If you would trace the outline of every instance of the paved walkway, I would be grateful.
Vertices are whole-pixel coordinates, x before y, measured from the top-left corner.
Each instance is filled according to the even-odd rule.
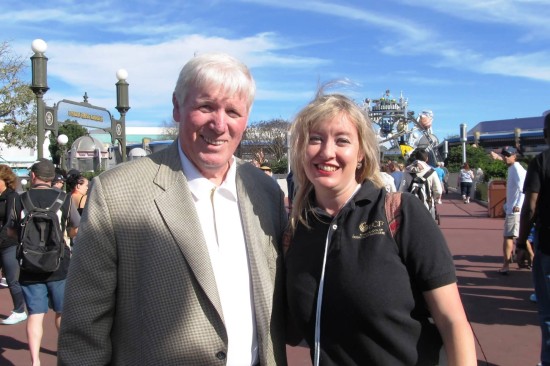
[[[497,272],[501,265],[502,253],[502,236],[503,218],[489,218],[485,207],[476,203],[463,204],[458,195],[451,193],[438,208],[441,218],[441,227],[455,260],[461,295],[477,340],[477,352],[479,365],[500,366],[532,366],[537,365],[540,346],[540,332],[537,324],[536,305],[527,300],[533,291],[530,270],[516,270],[514,264],[509,275],[505,276]],[[9,326],[0,326],[0,365],[25,365],[30,363],[26,344],[25,323]],[[53,325],[53,315],[50,311],[45,320],[46,327],[42,349],[42,366],[52,366],[56,365],[57,334]],[[311,365],[308,349],[301,347],[288,347],[289,366]],[[9,316],[12,304],[7,289],[0,289],[0,318]]]

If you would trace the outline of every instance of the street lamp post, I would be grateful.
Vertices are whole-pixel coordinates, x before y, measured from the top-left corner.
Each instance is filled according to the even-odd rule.
[[[46,42],[40,39],[35,39],[32,43],[31,47],[34,53],[34,54],[31,58],[32,72],[32,83],[30,87],[36,97],[37,109],[37,155],[38,159],[43,158],[43,149],[45,137],[45,107],[43,99],[44,94],[49,90],[47,83],[47,64],[48,58],[43,54],[47,51],[47,46]]]
[[[467,132],[466,127],[467,129],[467,125],[465,124],[461,124],[460,127],[460,140],[462,143],[462,148],[463,152],[462,161],[463,165],[465,163],[467,159],[466,152]]]
[[[515,140],[514,138],[516,148],[519,149],[520,147],[520,140],[522,131],[521,128],[515,128],[514,131]]]
[[[66,172],[66,155],[68,139],[68,135],[62,134],[57,137],[57,142],[60,147],[61,147],[62,153],[60,160],[61,162],[61,169]]]
[[[128,90],[129,84],[125,81],[128,77],[128,72],[124,69],[119,69],[116,74],[118,81],[116,84],[117,104],[116,108],[120,114],[120,122],[119,127],[125,129],[125,116],[127,112],[130,108],[129,103],[129,95]],[[120,145],[122,160],[126,162],[126,147],[124,143]],[[117,135],[124,133],[125,135],[125,131],[120,131],[120,134],[117,130]]]

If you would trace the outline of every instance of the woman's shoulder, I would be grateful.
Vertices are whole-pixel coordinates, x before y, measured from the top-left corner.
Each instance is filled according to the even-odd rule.
[[[9,187],[6,191],[6,196],[8,199],[12,199],[13,197],[17,197],[20,195],[16,191],[10,188]]]
[[[81,199],[84,196],[81,193],[77,192],[72,192],[71,195],[72,200],[76,203],[78,203]]]

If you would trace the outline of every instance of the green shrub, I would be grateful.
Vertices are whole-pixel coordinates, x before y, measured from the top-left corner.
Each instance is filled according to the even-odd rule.
[[[286,157],[283,158],[271,164],[271,168],[274,174],[286,174],[288,169],[288,161]]]

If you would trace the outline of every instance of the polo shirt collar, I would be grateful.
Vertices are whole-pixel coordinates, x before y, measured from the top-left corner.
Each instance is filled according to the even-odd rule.
[[[360,189],[355,195],[352,200],[353,203],[356,204],[364,200],[371,202],[376,201],[377,198],[380,192],[380,189],[375,187],[372,181],[366,179],[361,185]]]
[[[380,189],[375,187],[371,180],[365,180],[361,185],[359,189],[354,195],[350,201],[346,205],[351,209],[355,209],[355,206],[363,202],[364,201],[368,202],[372,202],[376,201],[380,193]],[[318,207],[315,203],[315,193],[316,192],[312,191],[309,198],[312,203],[312,211],[317,215],[331,217],[325,211]]]

